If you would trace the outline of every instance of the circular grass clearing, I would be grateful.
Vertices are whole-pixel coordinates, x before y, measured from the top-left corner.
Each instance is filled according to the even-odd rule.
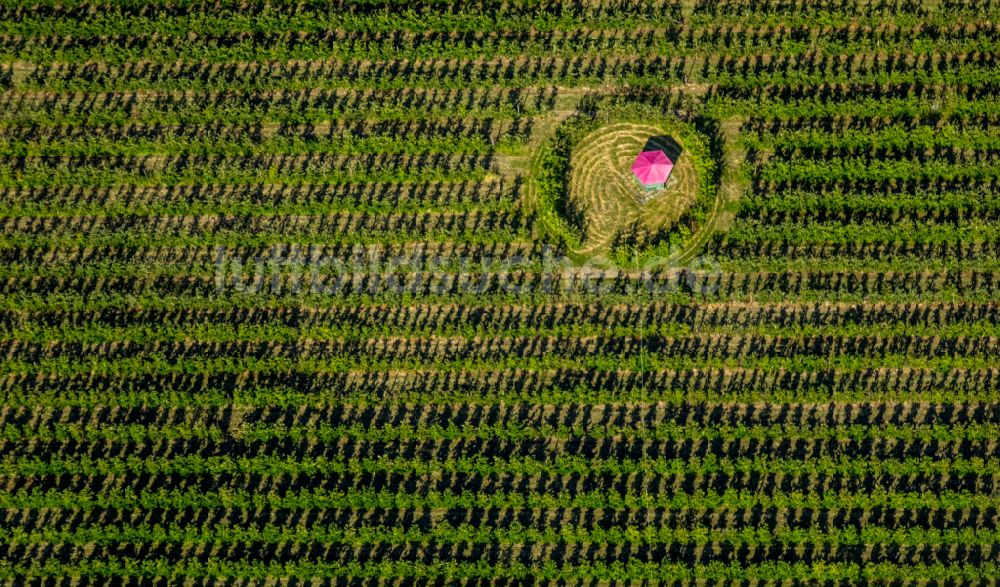
[[[551,135],[540,143],[531,160],[530,175],[523,198],[526,211],[534,214],[540,236],[560,246],[570,260],[577,264],[628,267],[670,263],[691,254],[704,238],[703,229],[712,230],[719,205],[719,160],[709,146],[714,127],[710,119],[683,120],[650,105],[631,102],[608,104],[610,99],[596,99],[556,126]],[[675,164],[666,187],[648,192],[631,173],[631,166],[639,152],[658,148],[666,151]]]
[[[685,212],[697,199],[700,184],[693,154],[687,151],[680,133],[660,126],[636,123],[619,123],[600,128],[581,139],[571,153],[567,191],[568,203],[582,223],[580,228],[584,238],[576,253],[585,257],[608,254],[617,240],[625,233],[660,234],[673,228]],[[648,191],[633,176],[631,166],[639,152],[654,149],[664,150],[675,163],[670,178],[664,188]]]

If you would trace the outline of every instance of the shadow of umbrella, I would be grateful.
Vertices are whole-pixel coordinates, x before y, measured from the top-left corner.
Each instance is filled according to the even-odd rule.
[[[662,150],[670,158],[672,162],[676,163],[683,151],[682,147],[674,140],[667,136],[656,136],[648,138],[641,152],[649,151]]]

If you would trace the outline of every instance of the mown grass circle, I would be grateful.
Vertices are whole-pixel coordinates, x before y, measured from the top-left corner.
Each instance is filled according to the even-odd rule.
[[[609,252],[616,242],[622,239],[623,231],[636,231],[653,234],[669,231],[696,201],[700,182],[692,157],[685,149],[679,133],[672,133],[661,126],[635,123],[621,123],[602,127],[584,137],[573,150],[570,159],[567,198],[584,224],[579,227],[585,237],[578,252],[586,256]],[[644,189],[630,169],[637,155],[648,149],[662,149],[675,159],[670,178],[664,187],[651,191]]]
[[[542,148],[532,166],[531,199],[543,230],[564,246],[570,255],[580,261],[604,259],[619,266],[667,258],[685,246],[698,231],[715,202],[717,191],[716,163],[711,156],[707,138],[690,123],[659,113],[654,113],[640,107],[591,112],[566,121]],[[633,175],[631,166],[640,152],[655,149],[664,150],[674,163],[670,178],[663,188],[647,191]]]

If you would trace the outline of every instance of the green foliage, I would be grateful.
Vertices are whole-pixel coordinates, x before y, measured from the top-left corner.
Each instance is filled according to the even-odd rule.
[[[996,585],[1000,464],[1000,195],[1000,4],[986,0],[459,1],[0,0],[0,582],[12,585],[139,584],[368,585],[439,584],[881,586]],[[567,195],[570,157],[587,136],[616,121],[662,127],[678,140],[702,180],[698,197],[669,229],[650,235],[634,230],[584,268],[560,259],[585,245],[584,225]]]

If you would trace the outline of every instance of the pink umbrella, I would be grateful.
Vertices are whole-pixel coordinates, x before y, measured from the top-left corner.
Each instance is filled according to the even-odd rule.
[[[647,187],[652,187],[664,184],[670,175],[674,163],[666,155],[662,150],[641,152],[637,157],[631,168],[633,173],[640,183]]]

